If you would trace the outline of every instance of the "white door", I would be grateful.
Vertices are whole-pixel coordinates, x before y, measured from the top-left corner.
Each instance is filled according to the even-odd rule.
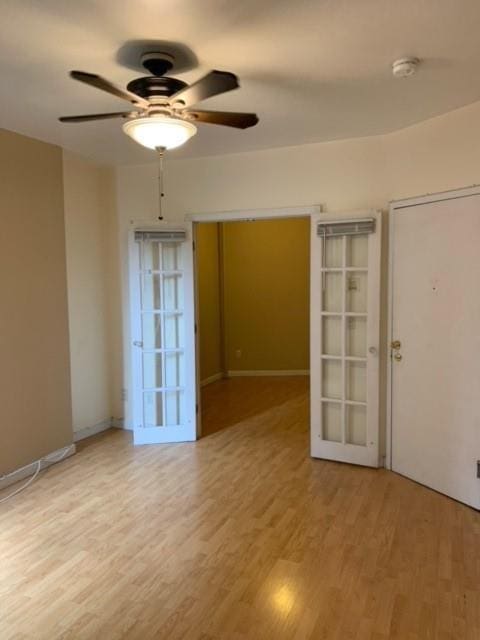
[[[191,441],[196,439],[195,328],[194,303],[192,233],[191,225],[186,225],[181,228],[164,223],[146,230],[138,229],[130,234],[130,294],[131,313],[134,443],[139,444]]]
[[[379,325],[380,277],[381,216],[375,212],[368,212],[361,216],[337,216],[333,219],[324,214],[312,215],[311,247],[311,455],[315,457],[375,467],[379,466]]]
[[[391,330],[392,348],[391,371],[391,467],[395,471],[476,508],[480,508],[480,483],[477,465],[480,453],[480,194],[464,197],[441,196],[442,200],[432,202],[425,198],[410,206],[400,203],[393,205],[391,213]]]

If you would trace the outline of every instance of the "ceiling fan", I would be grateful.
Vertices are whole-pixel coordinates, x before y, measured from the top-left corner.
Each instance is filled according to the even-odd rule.
[[[174,57],[168,53],[145,53],[141,58],[142,66],[149,71],[151,75],[134,79],[128,83],[126,90],[97,75],[80,71],[71,71],[70,76],[74,79],[123,99],[132,104],[135,110],[87,115],[59,117],[60,122],[73,123],[114,118],[123,118],[127,121],[123,125],[124,132],[140,144],[149,148],[159,150],[171,149],[180,146],[197,132],[196,123],[216,124],[241,129],[252,127],[258,123],[257,114],[200,110],[195,108],[198,103],[206,99],[230,91],[239,87],[238,79],[233,73],[214,70],[190,85],[178,79],[166,75],[174,66]]]

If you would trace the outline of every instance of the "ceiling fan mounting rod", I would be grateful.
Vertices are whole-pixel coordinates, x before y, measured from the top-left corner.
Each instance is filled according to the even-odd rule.
[[[164,168],[163,165],[164,155],[167,148],[159,146],[154,149],[157,153],[158,161],[158,209],[159,207],[158,216],[158,220],[163,220],[163,202],[164,194],[163,185],[164,179],[163,172]]]
[[[142,55],[140,60],[143,67],[147,70],[154,76],[162,76],[173,68],[175,61],[175,57],[167,52],[162,52],[154,51],[152,52],[147,52]]]

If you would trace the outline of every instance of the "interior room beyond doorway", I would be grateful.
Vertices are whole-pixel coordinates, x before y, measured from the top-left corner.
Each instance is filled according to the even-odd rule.
[[[201,383],[202,436],[251,420],[262,412],[281,405],[286,398],[308,398],[309,352],[309,284],[310,256],[310,221],[307,217],[196,223],[196,238],[199,370]]]

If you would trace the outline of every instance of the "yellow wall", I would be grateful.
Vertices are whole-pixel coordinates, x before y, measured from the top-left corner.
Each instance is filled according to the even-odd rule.
[[[240,371],[305,370],[309,368],[309,219],[293,219],[222,223],[204,223],[197,225],[197,254],[201,381],[222,372],[222,347],[225,351],[225,369],[230,372]],[[222,337],[220,315],[222,298],[219,285],[219,265],[223,273],[223,298],[224,332]],[[223,241],[222,262],[218,249],[219,232]]]
[[[62,170],[62,152],[60,148],[0,129],[0,173],[2,180],[0,199],[2,226],[0,233],[0,286],[2,311],[0,315],[0,378],[1,400],[0,440],[0,474],[12,471],[71,443],[73,438],[72,430],[65,241]]]
[[[196,243],[197,275],[198,273],[197,288],[199,315],[200,351],[200,379],[203,381],[221,372],[222,367],[221,358],[222,342],[220,333],[220,297],[219,282],[218,227],[217,223],[205,223],[197,226]]]
[[[304,370],[309,368],[309,219],[291,219],[224,223],[225,333],[227,370],[231,371],[270,370]]]

